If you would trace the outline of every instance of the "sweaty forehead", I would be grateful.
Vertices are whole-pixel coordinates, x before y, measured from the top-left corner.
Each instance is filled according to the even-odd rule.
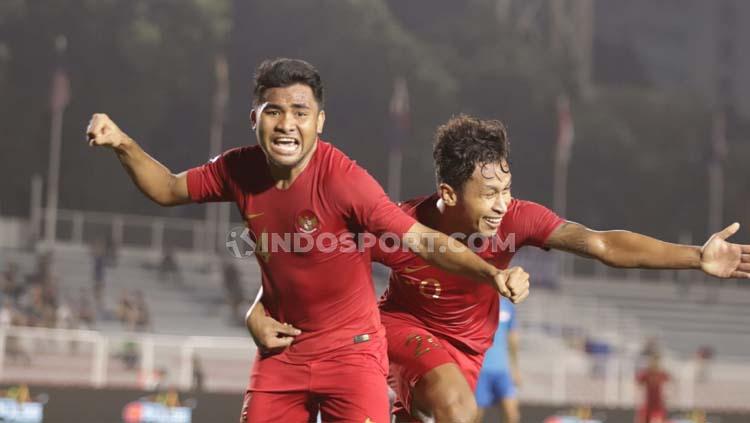
[[[283,105],[303,104],[312,107],[315,103],[315,99],[312,90],[309,86],[302,84],[295,84],[290,86],[269,88],[265,90],[261,99],[262,103],[266,102],[274,104]]]

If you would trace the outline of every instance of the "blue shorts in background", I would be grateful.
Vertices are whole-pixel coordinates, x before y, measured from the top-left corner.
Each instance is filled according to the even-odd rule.
[[[517,394],[516,389],[509,372],[504,370],[496,371],[483,369],[478,378],[476,390],[476,400],[479,407],[486,408],[492,406],[504,399],[515,398]]]

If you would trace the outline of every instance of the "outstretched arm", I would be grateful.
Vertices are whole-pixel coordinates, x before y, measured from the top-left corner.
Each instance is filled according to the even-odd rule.
[[[121,163],[126,170],[137,187],[151,200],[162,206],[170,206],[184,204],[191,202],[187,186],[187,171],[175,175],[166,167],[150,156],[131,138],[126,134],[105,114],[94,114],[87,129],[87,135],[90,146],[104,146],[113,149]]]
[[[722,278],[750,278],[750,246],[730,243],[725,240],[738,231],[740,225],[736,223],[712,235],[702,247],[669,243],[636,233],[622,230],[606,231],[595,231],[575,222],[566,222],[554,231],[547,240],[545,247],[557,249],[596,259],[612,267],[663,269],[701,269],[707,274]]]

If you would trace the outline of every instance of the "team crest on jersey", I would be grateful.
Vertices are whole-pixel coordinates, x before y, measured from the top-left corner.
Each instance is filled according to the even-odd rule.
[[[299,212],[296,219],[296,226],[297,230],[303,233],[310,234],[315,232],[320,226],[320,222],[317,216],[310,210],[304,210]]]

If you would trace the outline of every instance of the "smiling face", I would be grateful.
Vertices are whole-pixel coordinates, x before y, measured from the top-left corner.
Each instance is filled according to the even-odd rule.
[[[468,236],[476,233],[489,237],[496,233],[511,201],[510,187],[511,175],[508,161],[509,144],[505,127],[499,120],[485,120],[465,115],[458,115],[439,127],[436,134],[433,155],[435,163],[439,194],[444,205],[443,214],[444,218],[443,227],[457,230]]]
[[[462,228],[467,235],[477,233],[486,237],[491,237],[496,233],[509,206],[511,199],[511,181],[512,177],[506,161],[498,163],[477,164],[471,176],[462,187],[456,190],[442,183],[440,191],[444,191],[444,202],[452,207],[453,225]],[[446,194],[453,199],[446,201]]]
[[[322,132],[325,119],[325,115],[315,98],[312,89],[307,85],[298,83],[289,86],[269,88],[263,92],[258,105],[251,113],[251,119],[259,145],[264,152],[271,165],[286,170],[292,170],[302,167],[308,162],[317,141],[318,135]]]

